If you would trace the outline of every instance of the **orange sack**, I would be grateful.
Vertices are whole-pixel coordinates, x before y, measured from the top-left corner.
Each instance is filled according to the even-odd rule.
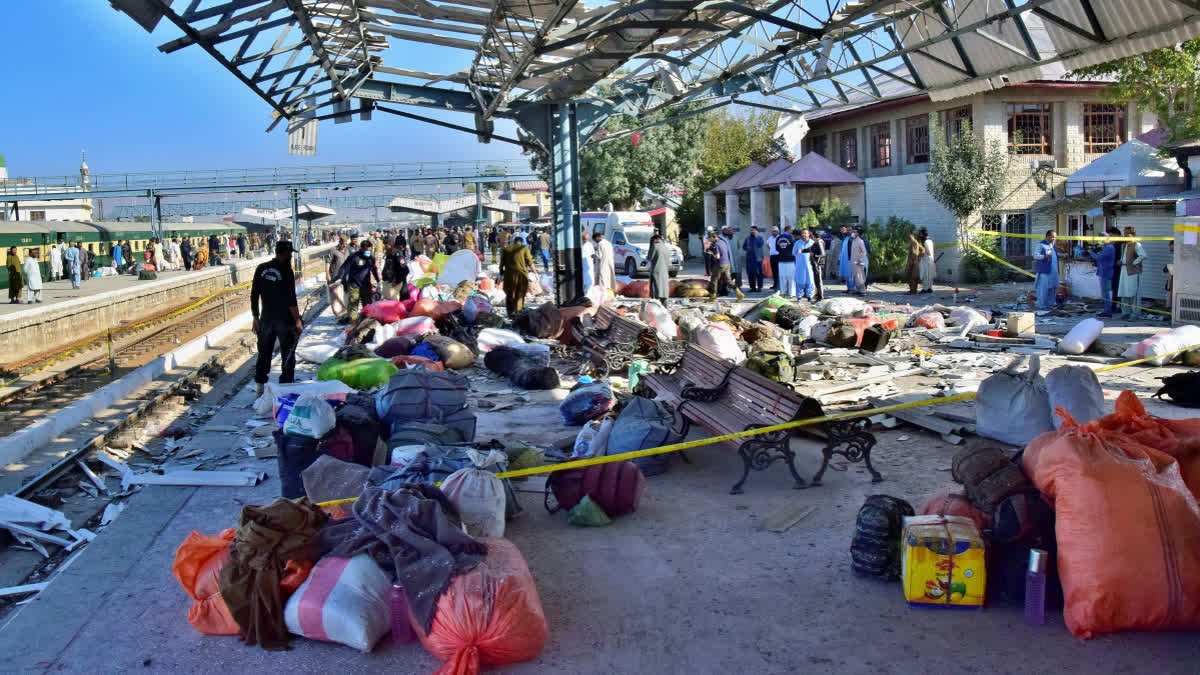
[[[172,572],[181,585],[194,601],[188,612],[188,623],[200,633],[212,635],[239,635],[239,626],[231,615],[220,592],[219,574],[229,556],[229,546],[236,534],[236,528],[224,529],[218,536],[204,535],[193,530],[178,548],[172,568]],[[297,589],[307,578],[313,565],[310,561],[287,561],[280,586],[285,598]]]
[[[427,650],[444,662],[436,675],[473,675],[485,666],[497,666],[532,660],[540,654],[548,639],[548,627],[533,579],[521,554],[510,541],[499,538],[482,538],[488,549],[487,557],[471,571],[455,577],[438,601],[431,629],[428,634],[413,620],[413,628]]]
[[[203,535],[193,530],[178,548],[172,568],[172,572],[181,585],[194,601],[188,612],[188,623],[199,632],[211,635],[238,635],[239,627],[232,617],[220,593],[219,573],[229,556],[229,545],[237,531],[231,528],[222,531],[219,536]]]
[[[1026,473],[1055,504],[1059,570],[1065,597],[1064,615],[1068,628],[1081,639],[1121,630],[1183,630],[1200,628],[1200,509],[1195,498],[1184,483],[1179,464],[1171,455],[1138,441],[1134,436],[1111,430],[1123,405],[1127,413],[1132,392],[1122,392],[1118,413],[1079,426],[1060,407],[1055,411],[1065,420],[1059,431],[1042,434],[1028,445],[1021,460]]]

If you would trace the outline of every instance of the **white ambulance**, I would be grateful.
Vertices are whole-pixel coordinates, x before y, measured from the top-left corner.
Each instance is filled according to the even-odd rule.
[[[628,276],[648,275],[650,270],[649,253],[650,240],[656,231],[651,217],[646,212],[583,212],[580,218],[582,230],[590,234],[600,229],[610,241],[614,250],[614,263],[618,274],[623,273]],[[672,278],[682,269],[683,259],[682,249],[668,243],[667,246],[670,251],[669,274]]]

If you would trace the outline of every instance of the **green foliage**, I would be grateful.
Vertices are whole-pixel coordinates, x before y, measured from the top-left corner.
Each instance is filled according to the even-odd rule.
[[[959,241],[965,241],[966,222],[975,212],[992,208],[1002,200],[1008,179],[1009,157],[999,140],[987,143],[967,125],[948,143],[931,119],[930,128],[935,138],[927,176],[927,190],[933,198],[947,208],[957,220]]]
[[[872,246],[870,272],[873,279],[892,282],[905,280],[904,272],[907,261],[909,243],[908,234],[917,230],[916,225],[905,219],[892,216],[883,221],[875,220],[865,225],[865,236]]]
[[[802,229],[811,229],[819,227],[820,223],[815,212],[811,210],[807,210],[800,216],[797,226]]]
[[[821,225],[830,228],[835,231],[844,226],[854,224],[855,220],[850,205],[843,203],[838,197],[828,197],[823,199],[818,209],[817,218]]]
[[[1078,79],[1115,78],[1115,82],[1105,88],[1105,95],[1115,103],[1133,102],[1155,114],[1161,127],[1167,130],[1171,141],[1182,141],[1200,136],[1200,38],[1184,41],[1175,47],[1168,47],[1076,70],[1070,75]]]
[[[968,283],[996,283],[1004,281],[1019,281],[1024,279],[1011,269],[971,247],[966,245],[962,259],[964,275]],[[1003,259],[1000,237],[991,235],[974,235],[970,240],[973,244],[999,258]]]
[[[640,120],[624,115],[614,115],[607,120],[588,145],[583,148],[579,157],[582,205],[586,209],[601,209],[610,201],[618,209],[627,209],[642,198],[643,188],[661,194],[673,187],[689,185],[695,175],[706,126],[705,116],[686,117],[642,131],[637,145],[629,134],[605,142],[604,137],[660,121],[662,116],[650,116]],[[534,152],[531,158],[532,167],[548,180],[548,160],[541,152]],[[669,114],[677,114],[680,110],[674,110]]]
[[[753,162],[764,163],[768,158],[770,144],[776,130],[779,117],[778,112],[754,111],[741,116],[727,109],[721,109],[705,116],[705,129],[695,177],[685,188],[686,193],[675,215],[684,231],[698,234],[703,231],[703,193]]]

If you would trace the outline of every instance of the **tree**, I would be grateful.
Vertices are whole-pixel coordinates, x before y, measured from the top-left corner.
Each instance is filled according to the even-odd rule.
[[[843,226],[852,225],[855,221],[851,208],[848,204],[843,203],[838,197],[828,197],[823,199],[817,211],[816,217],[821,225],[835,231]]]
[[[579,154],[582,206],[586,209],[602,209],[610,201],[616,209],[626,209],[642,198],[644,188],[660,194],[690,183],[696,171],[705,125],[704,116],[686,117],[646,129],[631,136],[624,136],[605,141],[605,137],[662,120],[653,116],[640,120],[626,115],[614,115],[607,120],[591,141]],[[532,167],[548,180],[548,161],[542,152],[534,152],[531,161]]]
[[[703,229],[703,193],[753,162],[764,163],[770,155],[770,145],[778,125],[779,113],[765,111],[753,111],[741,116],[725,108],[706,115],[703,141],[694,180],[685,188],[686,192],[676,216],[685,232],[701,233]]]
[[[1168,131],[1168,141],[1182,141],[1200,136],[1200,37],[1182,43],[1174,47],[1162,48],[1145,53],[1075,70],[1070,75],[1078,79],[1115,78],[1115,82],[1105,88],[1104,93],[1112,101],[1118,103],[1133,102],[1157,115],[1159,126]]]
[[[997,140],[987,142],[967,124],[947,143],[931,115],[930,128],[935,136],[927,178],[927,189],[931,196],[949,210],[957,220],[958,240],[965,250],[967,222],[972,215],[982,210],[993,208],[1002,200],[1009,176],[1009,157],[1003,145]]]

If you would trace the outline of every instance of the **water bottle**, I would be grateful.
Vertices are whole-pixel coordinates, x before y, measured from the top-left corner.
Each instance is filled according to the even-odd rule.
[[[1026,576],[1024,615],[1026,624],[1032,626],[1041,626],[1046,624],[1045,606],[1047,551],[1039,549],[1031,549]]]

